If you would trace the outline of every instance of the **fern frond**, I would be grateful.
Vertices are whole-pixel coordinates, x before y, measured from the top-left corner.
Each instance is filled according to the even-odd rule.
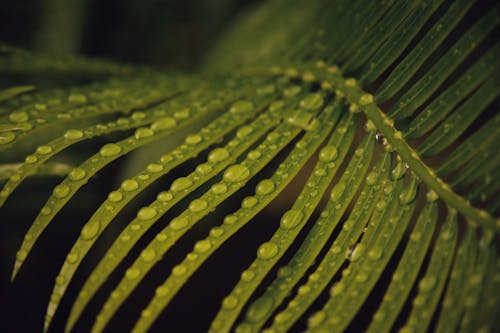
[[[498,5],[468,1],[382,1],[272,0],[248,12],[208,55],[205,71],[197,74],[167,73],[75,57],[61,60],[0,46],[0,72],[10,77],[43,78],[49,85],[17,86],[0,91],[0,151],[5,153],[0,166],[0,178],[8,179],[0,194],[0,208],[16,201],[13,193],[33,175],[54,174],[65,177],[54,189],[26,234],[16,258],[12,278],[23,273],[23,264],[50,224],[92,177],[119,159],[147,145],[159,154],[140,161],[139,171],[125,177],[86,218],[77,239],[73,240],[52,289],[44,329],[50,329],[63,297],[70,297],[71,284],[92,248],[133,203],[137,208],[84,282],[70,312],[65,331],[73,331],[98,293],[108,296],[100,307],[91,332],[103,332],[165,256],[176,265],[164,272],[146,307],[136,309],[135,333],[152,330],[164,312],[169,310],[182,289],[238,234],[284,197],[288,203],[275,212],[281,218],[270,222],[269,234],[255,242],[255,253],[240,275],[227,280],[227,296],[218,300],[209,332],[284,332],[302,328],[310,332],[339,332],[361,327],[369,332],[409,331],[497,331],[499,273],[498,244],[500,202],[498,104],[500,95],[498,30],[500,18]],[[70,158],[65,171],[52,168],[75,145],[88,145],[88,158],[75,162]],[[59,84],[55,76],[92,80],[88,83]],[[289,194],[288,187],[301,176],[305,178],[295,197]],[[193,242],[178,256],[173,254],[183,239],[193,237]],[[85,141],[98,138],[106,142],[98,151]],[[122,265],[126,269],[113,286],[112,276]],[[150,203],[140,198],[160,187]],[[203,226],[205,234],[194,232]],[[167,184],[158,184],[169,176]],[[229,207],[237,199],[238,207]]]

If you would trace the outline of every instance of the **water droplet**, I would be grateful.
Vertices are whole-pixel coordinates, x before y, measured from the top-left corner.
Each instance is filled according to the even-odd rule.
[[[419,289],[423,292],[430,292],[435,286],[437,281],[436,277],[432,276],[426,276],[420,281],[419,285]]]
[[[170,192],[166,191],[162,191],[164,192],[160,192],[157,196],[157,200],[161,202],[166,202],[170,201],[173,197],[173,196]]]
[[[341,294],[344,291],[345,287],[344,283],[340,282],[337,283],[336,282],[330,290],[330,295],[333,296],[337,296]]]
[[[185,177],[181,177],[177,179],[171,184],[170,190],[173,192],[179,192],[183,190],[187,189],[192,186],[192,182],[189,178]]]
[[[167,295],[170,291],[170,289],[166,286],[161,286],[157,288],[155,292],[156,296],[161,297],[163,297]]]
[[[353,78],[347,78],[345,81],[345,86],[348,87],[352,87],[356,86],[356,82],[357,83],[355,79]]]
[[[306,285],[302,285],[297,291],[298,294],[300,295],[304,295],[310,292],[310,286]]]
[[[257,95],[267,95],[271,94],[275,92],[275,86],[271,84],[261,87],[257,88],[256,91]]]
[[[236,165],[232,165],[226,169],[223,175],[223,179],[228,182],[240,182],[245,180],[250,176],[250,172],[248,168],[246,166],[239,164],[234,164]]]
[[[241,139],[249,135],[253,130],[254,129],[250,126],[244,126],[237,130],[236,136]]]
[[[345,190],[345,183],[339,183],[332,189],[331,193],[330,198],[334,202],[339,200],[343,194]]]
[[[172,269],[172,274],[175,276],[179,276],[184,275],[187,271],[187,269],[185,265],[180,264],[176,266]]]
[[[399,180],[405,174],[406,170],[406,169],[403,162],[401,161],[397,163],[397,164],[391,172],[391,179],[394,180]]]
[[[368,276],[367,273],[363,272],[361,272],[357,274],[355,278],[356,281],[361,283],[366,281],[368,280]]]
[[[78,253],[74,252],[71,252],[67,255],[66,260],[69,264],[74,264],[78,261],[79,257]]]
[[[83,169],[78,167],[73,169],[72,170],[69,174],[69,178],[74,181],[77,181],[83,179],[86,175],[86,171]]]
[[[329,146],[322,148],[319,154],[319,160],[323,162],[328,162],[334,160],[335,160],[338,155],[338,151],[336,147],[330,146]]]
[[[374,185],[376,183],[377,179],[377,173],[373,171],[369,173],[366,178],[366,184],[370,186]]]
[[[251,322],[257,322],[265,318],[267,314],[271,311],[274,303],[272,298],[270,297],[262,297],[258,299],[249,307],[249,308],[246,315],[246,319]]]
[[[121,184],[121,188],[125,191],[133,191],[139,188],[139,184],[135,180],[131,179],[126,179],[128,180],[124,180]]]
[[[224,229],[220,227],[215,227],[210,230],[210,234],[211,236],[216,238],[221,236],[224,232]]]
[[[277,255],[279,250],[279,248],[275,243],[271,242],[266,242],[259,246],[257,253],[257,256],[262,259],[267,260],[271,259]]]
[[[209,154],[208,159],[209,162],[215,163],[223,161],[228,159],[230,155],[230,154],[227,149],[223,148],[216,148]]]
[[[276,100],[278,101],[275,101],[270,104],[268,109],[272,112],[282,108],[283,107],[285,103],[281,100]]]
[[[141,271],[137,268],[132,267],[126,270],[125,277],[130,280],[133,280],[138,278],[141,273]]]
[[[373,95],[369,94],[364,94],[360,97],[359,102],[359,104],[362,105],[367,105],[373,103],[374,99],[373,100]]]
[[[193,145],[195,145],[201,142],[202,140],[202,136],[198,134],[193,134],[195,135],[191,135],[187,136],[185,140],[186,144]]]
[[[361,244],[354,245],[356,246],[350,248],[346,256],[348,260],[349,260],[352,262],[356,261],[360,259],[364,251],[364,245],[360,243]]]
[[[162,155],[160,159],[161,163],[165,164],[171,162],[173,159],[172,155],[168,154]]]
[[[157,215],[157,212],[155,208],[149,207],[144,207],[140,209],[137,215],[138,218],[142,220],[147,220],[151,219]]]
[[[140,120],[145,118],[146,116],[147,115],[143,112],[137,111],[133,113],[131,117],[134,120]]]
[[[314,110],[320,108],[323,104],[324,100],[321,94],[319,93],[311,93],[304,98],[299,102],[299,106],[304,109],[307,110]]]
[[[302,220],[304,216],[304,213],[300,210],[296,209],[292,209],[286,212],[285,212],[280,221],[280,224],[282,228],[287,229],[291,229],[297,226]]]
[[[427,192],[426,197],[426,198],[428,202],[432,202],[436,201],[439,197],[435,191],[431,190]]]
[[[236,101],[231,107],[229,111],[231,113],[235,114],[242,113],[246,113],[252,111],[254,108],[254,106],[252,102],[248,101]]]
[[[236,297],[232,296],[228,296],[223,300],[222,305],[222,307],[227,310],[228,310],[232,309],[236,307],[238,303],[238,299]]]
[[[174,113],[174,117],[178,119],[185,119],[189,117],[190,113],[190,109],[189,108],[185,108],[183,109],[178,111]]]
[[[196,171],[201,174],[203,175],[207,175],[213,170],[212,166],[206,163],[202,163],[204,164],[201,164],[196,167]]]
[[[156,163],[152,163],[147,166],[147,170],[150,172],[156,173],[161,171],[163,170],[163,166],[160,164]]]
[[[96,221],[91,221],[86,224],[83,228],[80,234],[81,239],[86,240],[90,240],[96,237],[98,234],[101,226],[99,221],[95,220]]]
[[[274,322],[277,324],[282,324],[289,320],[291,315],[287,312],[279,312],[275,317]]]
[[[260,158],[262,154],[257,150],[252,150],[254,151],[250,151],[247,156],[248,158],[248,159],[252,160],[256,160]]]
[[[296,85],[287,88],[283,91],[283,95],[286,97],[291,97],[297,95],[302,89],[300,86]]]
[[[123,196],[123,194],[121,192],[117,191],[111,191],[108,196],[108,200],[112,202],[118,202],[122,200]]]
[[[153,131],[159,131],[167,129],[170,129],[176,126],[176,124],[177,124],[175,119],[170,117],[164,117],[157,120],[150,126]]]
[[[199,212],[207,208],[207,203],[205,200],[201,199],[195,199],[190,203],[189,208],[192,212]]]
[[[7,144],[15,140],[15,135],[13,132],[9,131],[5,132],[0,133],[0,144]]]
[[[223,194],[227,192],[227,186],[223,183],[215,183],[211,188],[212,192],[216,194]]]
[[[150,137],[154,135],[154,131],[150,128],[144,127],[137,129],[134,134],[134,137],[139,140],[145,138]]]
[[[308,326],[311,328],[313,328],[318,326],[321,324],[325,317],[326,316],[324,311],[319,311],[309,318],[308,322]]]
[[[66,278],[62,275],[58,275],[55,281],[56,283],[56,285],[60,286],[64,284],[65,284],[66,280]]]
[[[359,148],[355,150],[354,154],[358,157],[362,157],[363,153],[364,155],[364,150],[363,148]]]
[[[251,196],[244,198],[241,205],[242,208],[246,208],[247,209],[251,208],[257,204],[258,202],[257,198],[254,197],[254,196]]]
[[[149,262],[153,261],[156,257],[156,253],[154,249],[149,248],[145,248],[141,253],[141,257],[144,261]]]
[[[69,186],[64,184],[59,184],[61,185],[58,185],[54,188],[53,193],[54,197],[59,198],[63,198],[67,196],[70,192],[70,188]]]
[[[39,146],[35,151],[41,155],[45,155],[49,154],[53,151],[52,147],[51,147],[47,145],[41,145],[43,146]]]
[[[158,234],[157,233],[156,238],[157,240],[162,242],[166,240],[168,237],[166,233],[164,232],[162,232]]]
[[[194,247],[194,250],[199,253],[203,253],[208,251],[211,247],[211,243],[210,240],[206,239],[196,242],[196,243]]]
[[[38,157],[35,155],[28,155],[25,159],[25,163],[32,164],[32,163],[36,163],[38,161]]]
[[[256,194],[261,195],[265,195],[270,193],[274,191],[275,187],[275,186],[274,182],[270,179],[266,179],[259,182],[256,188]]]
[[[70,96],[69,94],[68,100],[70,103],[83,104],[87,102],[87,98],[85,95],[81,94],[71,94]]]
[[[189,224],[189,222],[187,218],[183,217],[177,217],[173,219],[170,224],[170,227],[175,230],[180,230],[187,227]]]
[[[16,260],[22,262],[26,259],[28,254],[26,250],[22,249],[21,248],[18,252],[17,250],[16,256]]]
[[[377,260],[381,258],[383,253],[382,248],[378,246],[376,246],[369,250],[368,254],[368,258],[372,260]]]
[[[399,200],[402,205],[405,205],[411,203],[416,196],[417,190],[418,189],[417,182],[415,178],[412,178],[409,185],[405,188],[402,191],[399,196]]]
[[[124,242],[128,242],[131,238],[131,237],[127,232],[126,234],[125,232],[121,234],[120,239],[120,240]]]
[[[83,137],[83,133],[81,130],[71,129],[67,131],[66,131],[64,135],[64,138],[70,140],[75,140],[79,139]]]
[[[234,224],[237,220],[237,217],[234,215],[229,215],[224,218],[224,223],[228,225]]]
[[[12,112],[9,116],[9,120],[16,123],[20,123],[25,122],[29,120],[29,116],[27,112],[23,111],[14,111],[16,112]]]
[[[242,280],[246,282],[252,281],[255,276],[255,273],[251,270],[246,270],[242,272],[241,276],[241,280]]]
[[[111,143],[103,146],[100,150],[100,154],[105,157],[109,157],[114,156],[120,153],[122,149],[121,148],[119,145],[112,143]]]

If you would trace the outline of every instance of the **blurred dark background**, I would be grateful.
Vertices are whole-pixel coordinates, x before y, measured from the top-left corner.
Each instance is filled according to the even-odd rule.
[[[127,62],[181,69],[193,69],[199,64],[207,50],[221,32],[239,12],[261,0],[96,0],[15,0],[2,2],[0,13],[0,40],[19,47],[47,52],[55,55],[76,53],[96,57],[103,57]]]

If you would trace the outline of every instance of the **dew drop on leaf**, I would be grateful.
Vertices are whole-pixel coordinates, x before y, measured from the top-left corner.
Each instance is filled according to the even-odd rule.
[[[139,185],[136,180],[131,179],[127,179],[122,182],[121,187],[123,190],[129,192],[138,189]]]
[[[247,312],[246,319],[251,322],[256,322],[262,319],[272,310],[273,304],[274,303],[272,298],[270,297],[262,297],[258,299],[250,306],[250,307]]]
[[[58,185],[54,188],[53,193],[54,197],[59,198],[63,198],[67,196],[70,192],[70,188],[69,186],[64,184],[59,184],[61,185]]]
[[[328,162],[334,160],[335,160],[338,155],[338,152],[336,147],[330,146],[329,146],[322,148],[319,154],[319,160],[323,162]]]
[[[245,180],[250,176],[250,172],[248,168],[245,166],[240,164],[236,164],[227,168],[225,172],[224,171],[223,179],[228,182],[240,182]]]
[[[226,148],[216,148],[210,153],[208,157],[208,161],[215,163],[223,161],[229,158],[230,155]]]
[[[177,217],[173,219],[170,224],[170,227],[175,230],[180,230],[187,227],[189,223],[188,219],[184,217]]]
[[[295,227],[301,222],[304,215],[304,214],[301,210],[295,209],[291,209],[283,214],[282,219],[281,217],[280,223],[281,227],[285,229],[291,229]]]
[[[271,259],[277,255],[279,250],[279,248],[275,243],[271,242],[266,242],[259,246],[257,253],[257,256],[262,259],[267,260]]]
[[[83,228],[80,235],[81,239],[86,240],[90,240],[94,238],[98,235],[100,228],[100,222],[98,221],[92,221],[88,223],[83,227]]]
[[[122,150],[120,146],[116,144],[112,143],[111,143],[103,146],[100,150],[100,154],[105,157],[109,157],[113,156],[118,155],[121,151]]]
[[[149,207],[144,207],[140,209],[137,215],[138,218],[142,220],[146,220],[151,219],[157,215],[157,212],[155,208]]]

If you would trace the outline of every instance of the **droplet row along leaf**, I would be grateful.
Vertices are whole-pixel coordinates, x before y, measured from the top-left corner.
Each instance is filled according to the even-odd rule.
[[[264,134],[278,123],[280,118],[279,109],[285,104],[276,102],[270,106],[270,112],[264,112],[250,124],[241,126],[234,137],[225,147],[212,150],[206,163],[201,164],[191,173],[185,177],[179,178],[173,182],[169,191],[161,191],[154,202],[140,210],[137,217],[131,222],[118,237],[82,289],[73,307],[67,327],[70,330],[88,302],[113,270],[126,255],[141,236],[167,211],[196,188],[215,176],[223,169],[232,163]],[[258,105],[256,109],[248,109],[249,113],[241,114],[227,114],[221,117],[223,121],[214,121],[208,126],[206,131],[202,130],[204,145],[213,141],[230,131],[262,106]],[[76,269],[74,262],[63,267],[60,274],[63,276],[72,275]],[[189,208],[194,211],[206,208],[207,204],[205,201],[193,201]],[[114,199],[122,205],[125,199],[123,195],[117,198],[119,192],[113,191],[108,200]],[[111,218],[97,218],[102,222],[111,220]],[[240,107],[250,102],[236,102]],[[171,167],[160,170],[162,174],[166,173]],[[76,251],[81,253],[76,244],[72,252]],[[176,164],[185,159],[187,155],[182,160],[176,159]],[[60,288],[55,288],[54,292],[60,292]],[[141,190],[145,188],[143,184]],[[224,190],[220,186],[220,191]],[[156,165],[160,163],[152,163]],[[127,201],[131,199],[127,197]]]
[[[290,293],[292,288],[296,285],[317,258],[320,251],[327,241],[333,230],[340,221],[355,193],[354,189],[358,187],[368,169],[371,156],[369,152],[359,149],[345,170],[356,170],[356,172],[346,171],[330,193],[330,199],[300,248],[290,261],[278,271],[278,275],[263,295],[258,298],[250,307],[244,321],[237,327],[236,331],[259,331],[269,317],[282,300]],[[343,232],[337,238],[331,250],[336,254],[341,253],[342,260],[349,245],[355,242],[364,229],[366,222],[375,206],[376,199],[382,191],[381,183],[384,183],[387,175],[387,164],[388,160],[387,155],[379,159],[378,163],[368,175],[365,182],[365,186],[348,220],[344,224]],[[275,317],[272,328],[277,331],[285,331],[290,328],[297,319],[314,299],[314,295],[318,289],[307,293],[302,292],[297,296],[300,300],[296,299],[292,300],[287,308]],[[274,302],[268,312],[258,317],[251,315],[252,308],[257,307],[260,299],[270,299]],[[318,281],[318,273],[310,280]],[[290,306],[298,303],[304,304],[300,307]],[[301,290],[310,290],[309,285]],[[366,143],[374,140],[370,136]],[[341,246],[345,247],[344,251],[340,250]],[[328,282],[328,277],[322,280]],[[346,237],[350,239],[346,242]]]
[[[256,158],[249,156],[240,163],[229,166],[224,172],[223,179],[219,184],[226,185],[227,189],[224,193],[215,193],[210,190],[197,199],[211,204],[203,210],[195,212],[187,210],[172,220],[168,226],[161,231],[166,237],[156,238],[147,246],[145,250],[154,250],[160,257],[193,225],[223,201],[243,186],[252,177],[276,156],[293,138],[299,134],[303,128],[284,122],[268,135],[265,141],[258,146],[253,155],[260,156]],[[115,298],[109,298],[98,316],[93,328],[93,332],[100,332],[121,304],[155,263],[142,261],[139,257],[127,271],[126,275],[115,290]],[[309,103],[317,100],[318,94],[311,94],[302,100],[303,107],[312,107],[311,112],[317,113],[323,103]],[[182,275],[186,272],[186,268],[182,266],[174,269],[172,273],[176,275]],[[280,133],[290,133],[286,136],[281,136]]]
[[[280,165],[277,170],[270,179],[265,179],[258,183],[255,190],[255,196],[251,196],[244,199],[241,204],[241,208],[224,218],[224,224],[212,228],[208,237],[197,242],[192,252],[188,254],[180,265],[185,266],[187,270],[182,276],[170,275],[164,283],[157,288],[157,292],[155,297],[144,311],[144,315],[136,325],[135,330],[140,331],[148,328],[185,282],[208,257],[228,239],[241,228],[262,209],[268,205],[276,196],[280,194],[323,141],[335,123],[340,114],[340,108],[331,106],[329,110],[324,110],[318,119],[320,125],[316,132],[307,132],[288,156]],[[258,274],[253,270],[246,270],[242,275],[243,280],[249,282],[254,280]],[[345,118],[339,126],[345,128],[346,123]],[[330,162],[336,158],[337,154],[331,154]],[[336,167],[332,163],[330,167]],[[351,129],[351,140],[353,134]]]
[[[441,296],[445,285],[454,256],[455,248],[458,238],[458,225],[456,211],[450,210],[446,219],[439,232],[439,237],[432,251],[432,256],[428,267],[424,276],[420,280],[418,284],[418,294],[413,298],[412,309],[408,319],[402,330],[427,331],[433,315],[436,311]]]
[[[296,236],[304,226],[314,210],[335,173],[339,165],[330,161],[324,161],[320,159],[314,168],[303,190],[299,195],[292,208],[282,215],[280,225],[273,235],[270,240],[260,245],[257,251],[257,257],[247,270],[253,273],[253,279],[240,279],[231,293],[223,300],[222,307],[212,323],[210,331],[229,331],[244,305],[265,276],[292,243]],[[330,140],[326,147],[334,147],[336,151],[340,150],[341,157],[346,154],[353,132],[353,127],[346,128],[342,124],[341,129],[343,139],[335,143]],[[318,118],[319,124],[318,130],[319,134],[330,131],[338,115],[333,114],[333,119],[326,119]],[[265,309],[251,312],[256,314],[256,319],[267,312],[268,306],[272,304],[273,299],[263,299],[260,303]],[[224,306],[232,299],[237,300],[237,305],[230,307]],[[332,145],[338,143],[338,147]]]
[[[174,117],[176,110],[183,105],[182,99],[176,99],[163,103],[145,112],[139,111],[134,112],[130,117],[122,117],[115,121],[112,121],[105,124],[98,124],[76,129],[74,128],[67,130],[62,137],[59,137],[37,148],[33,154],[27,156],[24,162],[9,179],[0,192],[0,206],[3,205],[9,196],[22,182],[29,175],[35,173],[48,160],[62,151],[84,140],[112,133],[116,131],[123,131],[156,122],[155,128],[161,127],[161,123],[166,121],[159,118]],[[136,134],[140,135],[146,133],[147,130],[139,130]],[[187,95],[195,98],[196,93]]]
[[[228,112],[223,114],[197,133],[187,136],[184,143],[169,153],[162,156],[159,161],[149,164],[146,169],[142,171],[135,176],[122,182],[121,188],[110,193],[107,200],[102,204],[83,228],[81,236],[74,245],[67,257],[58,277],[59,281],[65,281],[56,284],[53,291],[53,295],[59,295],[48,304],[46,326],[47,328],[57,308],[60,298],[64,293],[74,273],[85,256],[98,237],[121,209],[136,196],[160,177],[188,159],[195,156],[227,134],[267,106],[270,97],[268,96],[259,101],[256,107],[249,101],[241,100],[232,104]],[[159,218],[167,210],[191,191],[194,183],[200,185],[223,168],[227,163],[218,164],[213,162],[221,162],[230,157],[222,154],[223,149],[217,149],[209,158],[209,163],[197,167],[196,171],[189,176],[179,178],[172,183],[170,191],[161,193],[155,202],[158,207],[154,205],[142,208],[130,225],[136,240],[148,229],[145,220],[151,224]],[[253,135],[256,139],[280,118],[275,112],[269,115],[265,114],[260,118],[261,128]],[[239,140],[232,140],[231,146],[241,153],[252,144],[251,140],[242,144]],[[111,272],[118,262],[113,252],[112,257],[112,264],[106,265],[106,271]],[[238,132],[238,139],[250,134],[248,128]],[[90,280],[94,288],[92,294],[97,290],[98,286],[95,282],[97,276],[91,276]],[[124,239],[129,240],[132,236],[128,235],[120,235],[119,245]],[[85,237],[85,230],[93,230],[92,237]],[[131,248],[135,242],[129,241],[128,243]],[[88,290],[83,295],[90,296]],[[169,118],[161,118],[161,122]],[[130,248],[121,250],[127,252]]]
[[[398,207],[397,200],[393,200],[389,205],[393,205],[392,213],[399,219],[407,220],[405,222],[387,223],[379,227],[380,231],[375,231],[371,238],[367,230],[366,250],[372,250],[380,246],[383,253],[378,262],[370,266],[367,262],[370,258],[360,255],[359,262],[354,263],[347,268],[340,281],[333,287],[328,301],[321,311],[327,319],[319,322],[317,326],[314,320],[308,324],[310,329],[315,330],[320,328],[344,330],[362,305],[363,300],[367,297],[369,292],[374,285],[397,246],[398,242],[403,235],[411,215],[407,214],[405,219],[405,213],[412,210],[404,210]],[[404,278],[406,284],[410,287],[415,278],[430,242],[437,218],[437,208],[435,203],[429,203],[424,209],[420,215],[415,228],[412,233],[413,239],[409,246],[417,242],[421,248],[418,256],[407,258],[406,263],[411,263],[413,272],[397,278]],[[337,305],[348,310],[340,312],[335,311]],[[371,217],[375,223],[380,224],[381,219]],[[355,261],[354,254],[350,261]],[[342,284],[346,288],[339,288]],[[383,234],[388,231],[388,235]]]
[[[177,86],[171,87],[174,83],[167,79],[165,83],[157,82],[156,89],[146,84],[127,91],[126,97],[122,96],[114,98],[108,98],[96,104],[73,108],[69,106],[62,112],[56,109],[59,112],[50,112],[40,115],[39,113],[48,107],[44,104],[34,104],[40,110],[36,112],[36,117],[31,117],[26,111],[13,111],[9,117],[10,125],[11,126],[20,130],[9,130],[6,127],[0,134],[0,151],[4,151],[13,147],[16,142],[29,135],[33,135],[39,130],[48,130],[56,125],[60,125],[77,120],[90,119],[106,114],[111,114],[119,112],[123,113],[127,113],[135,109],[142,109],[160,102],[184,89],[182,82]],[[142,83],[141,79],[136,83]]]
[[[33,245],[39,236],[57,213],[76,192],[81,187],[86,184],[89,178],[111,162],[131,151],[158,139],[170,135],[176,131],[179,127],[186,126],[197,121],[207,114],[215,114],[220,112],[224,104],[219,100],[214,100],[207,105],[194,110],[184,109],[180,112],[174,113],[174,117],[165,117],[151,124],[150,128],[138,129],[134,135],[116,143],[110,143],[103,146],[98,153],[88,159],[80,165],[78,174],[72,177],[71,172],[66,179],[54,188],[53,193],[44,206],[28,231],[17,257],[13,273],[13,277],[15,276]],[[139,187],[136,180],[125,180],[122,184],[122,190],[130,192],[135,190]],[[43,152],[52,153],[52,147],[48,146],[43,146]],[[89,230],[94,230],[94,227],[89,227]],[[85,239],[84,233],[82,229],[82,235]],[[190,117],[190,112],[195,114]]]
[[[299,73],[311,73],[316,80],[323,83],[322,88],[327,89],[334,90],[341,93],[350,103],[360,109],[366,115],[373,127],[380,131],[387,140],[390,145],[404,160],[418,177],[443,200],[450,206],[454,208],[467,218],[474,221],[487,228],[497,230],[500,226],[497,225],[500,221],[495,219],[486,211],[471,206],[469,202],[452,190],[449,185],[436,175],[434,170],[428,167],[413,148],[404,140],[403,133],[397,130],[394,126],[394,121],[390,118],[374,103],[373,96],[364,92],[357,84],[356,80],[352,78],[343,78],[339,72],[338,67],[331,67],[325,68],[324,63],[318,62],[315,66],[305,65],[301,68]]]

